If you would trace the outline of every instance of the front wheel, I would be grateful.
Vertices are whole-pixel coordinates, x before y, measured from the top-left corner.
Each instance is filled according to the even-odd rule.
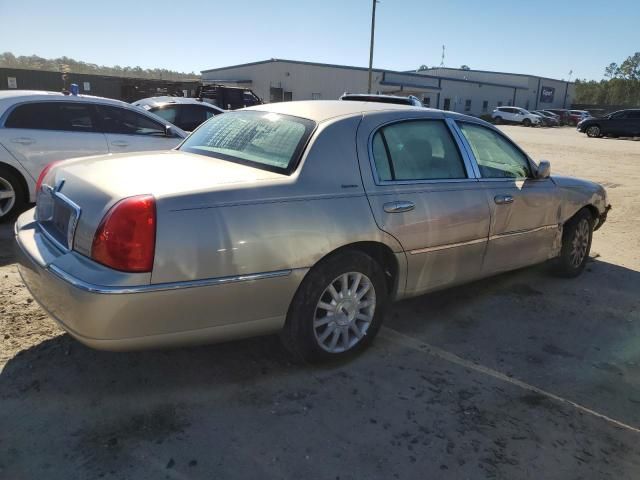
[[[585,208],[580,211],[571,219],[565,224],[563,232],[561,252],[556,262],[556,273],[562,276],[571,278],[579,275],[583,270],[588,260],[592,239],[594,223],[592,214]]]
[[[588,127],[586,131],[587,136],[591,138],[598,138],[602,135],[600,127],[596,125],[591,125],[593,126]]]
[[[342,358],[366,347],[376,335],[382,323],[388,303],[388,295],[386,282],[383,271],[379,264],[369,256],[359,251],[348,251],[339,253],[325,260],[313,268],[306,276],[295,295],[289,309],[286,322],[281,337],[285,347],[297,357],[307,361],[329,360]]]
[[[526,127],[530,127],[532,124],[531,120],[527,118],[525,118],[522,123]]]

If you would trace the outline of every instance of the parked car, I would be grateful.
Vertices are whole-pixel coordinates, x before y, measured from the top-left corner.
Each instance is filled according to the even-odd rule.
[[[185,132],[161,118],[138,109],[124,102],[98,97],[37,91],[2,91],[0,95],[0,220],[9,218],[26,204],[36,200],[36,180],[45,166],[51,161],[83,156],[151,150],[166,150],[175,147],[186,136]]]
[[[571,118],[570,123],[575,126],[581,121],[591,117],[593,116],[587,111],[583,110],[569,110],[570,120]]]
[[[201,99],[206,102],[226,110],[233,110],[261,104],[263,103],[262,99],[255,94],[251,89],[242,87],[234,87],[218,84],[205,84],[198,87],[196,93],[196,97]]]
[[[560,118],[560,125],[569,125],[571,121],[571,119],[569,110],[563,109],[543,109],[545,110],[543,111],[550,112],[559,116]]]
[[[498,124],[506,122],[518,123],[525,126],[540,125],[542,121],[540,116],[532,113],[520,107],[498,107],[492,111],[492,117],[497,125]]]
[[[588,137],[597,138],[603,136],[617,137],[620,136],[629,137],[640,136],[640,109],[629,109],[615,112],[601,118],[589,118],[582,121],[577,125],[577,130],[581,132],[586,133]]]
[[[337,358],[367,346],[379,330],[389,302],[552,259],[559,274],[576,277],[587,262],[593,231],[604,223],[609,208],[605,189],[596,183],[565,177],[551,177],[549,162],[536,163],[495,127],[479,119],[457,113],[372,102],[338,101],[306,101],[269,104],[216,116],[190,135],[176,150],[71,160],[49,167],[40,179],[37,207],[21,215],[16,225],[20,275],[39,303],[72,337],[99,349],[126,350],[219,341],[280,331],[286,346],[305,359]]]
[[[559,126],[560,122],[559,121],[558,116],[550,113],[539,110],[533,110],[532,113],[540,116],[542,121],[542,125],[550,127]]]
[[[205,121],[214,116],[225,112],[226,111],[201,99],[182,97],[161,96],[142,99],[132,103],[134,105],[161,117],[185,131],[188,132],[192,131]]]
[[[350,101],[373,102],[393,104],[406,105],[410,106],[423,107],[422,102],[416,97],[412,95],[406,96],[398,96],[378,94],[354,94],[345,92],[339,99],[343,101]]]

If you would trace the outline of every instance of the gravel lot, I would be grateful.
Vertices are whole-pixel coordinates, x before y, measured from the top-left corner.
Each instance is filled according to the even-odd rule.
[[[594,235],[591,264],[578,280],[551,278],[543,265],[396,304],[372,349],[349,363],[311,367],[291,364],[273,336],[191,349],[123,354],[93,351],[74,342],[40,311],[20,282],[12,253],[12,228],[0,226],[0,479],[91,479],[95,478],[176,479],[278,478],[359,479],[429,478],[640,479],[640,205],[640,141],[618,139],[590,139],[570,128],[540,129],[507,126],[503,129],[535,158],[551,160],[553,172],[580,176],[606,184],[613,208],[606,225]]]

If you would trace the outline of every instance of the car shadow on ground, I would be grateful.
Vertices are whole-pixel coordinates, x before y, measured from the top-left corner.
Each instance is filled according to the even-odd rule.
[[[557,463],[545,478],[566,478],[579,471],[588,476],[595,463],[618,474],[616,478],[631,478],[640,460],[632,453],[630,435],[595,417],[589,416],[518,387],[435,357],[421,349],[395,342],[387,332],[392,329],[414,340],[437,347],[591,408],[633,426],[639,427],[640,320],[639,311],[640,272],[593,259],[582,276],[571,281],[549,277],[547,265],[526,269],[394,304],[374,347],[349,361],[322,365],[295,364],[274,335],[209,346],[157,351],[118,353],[91,350],[63,334],[21,352],[8,361],[0,375],[0,473],[4,462],[8,472],[32,471],[41,476],[51,465],[95,474],[124,469],[134,472],[130,478],[141,478],[135,462],[155,460],[159,467],[144,478],[158,478],[180,458],[186,466],[210,456],[209,472],[228,473],[230,478],[245,478],[254,470],[267,476],[319,476],[304,469],[314,454],[328,462],[327,478],[370,454],[379,459],[363,468],[370,477],[389,478],[401,467],[410,477],[415,468],[449,470],[442,478],[472,478],[487,472],[487,478],[516,478],[533,464],[545,471],[537,452],[553,450]],[[286,467],[272,464],[279,455],[286,459]],[[397,455],[402,465],[385,460]],[[185,444],[188,452],[176,453]]]
[[[542,382],[541,387],[562,389],[570,382],[571,395],[592,400],[595,388],[611,408],[611,396],[619,395],[636,407],[640,404],[640,323],[639,308],[640,273],[623,267],[592,259],[585,273],[580,278],[568,280],[551,277],[546,265],[521,270],[397,303],[392,307],[385,324],[389,328],[530,382]],[[250,383],[256,378],[302,371],[321,371],[348,366],[348,361],[325,365],[303,365],[297,362],[281,347],[276,335],[212,345],[160,351],[145,351],[124,353],[99,351],[83,346],[65,333],[19,353],[7,363],[0,375],[0,393],[19,392],[25,396],[69,395],[99,397],[123,393],[147,395],[161,392],[215,389],[225,384]],[[625,413],[623,406],[618,413],[640,424],[640,415]]]

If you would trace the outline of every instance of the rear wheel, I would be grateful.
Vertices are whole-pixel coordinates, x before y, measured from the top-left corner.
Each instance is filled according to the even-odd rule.
[[[6,221],[14,217],[23,207],[25,203],[25,193],[19,177],[12,171],[4,167],[0,167],[0,222]]]
[[[581,210],[571,219],[564,226],[561,253],[556,262],[556,273],[562,276],[571,278],[580,274],[584,268],[588,260],[592,239],[594,221],[590,211],[585,208]]]
[[[529,118],[525,118],[522,123],[526,127],[530,127],[532,123],[530,119]]]
[[[503,120],[502,117],[498,116],[494,118],[495,125],[496,124],[502,124]]]
[[[598,138],[602,135],[600,127],[597,125],[592,125],[587,128],[586,133],[588,137],[593,138]]]
[[[382,269],[378,263],[366,254],[358,251],[348,251],[339,253],[327,259],[312,269],[306,276],[293,299],[281,337],[285,347],[297,357],[307,361],[313,361],[343,358],[366,347],[373,339],[381,326],[388,303],[387,285]]]

